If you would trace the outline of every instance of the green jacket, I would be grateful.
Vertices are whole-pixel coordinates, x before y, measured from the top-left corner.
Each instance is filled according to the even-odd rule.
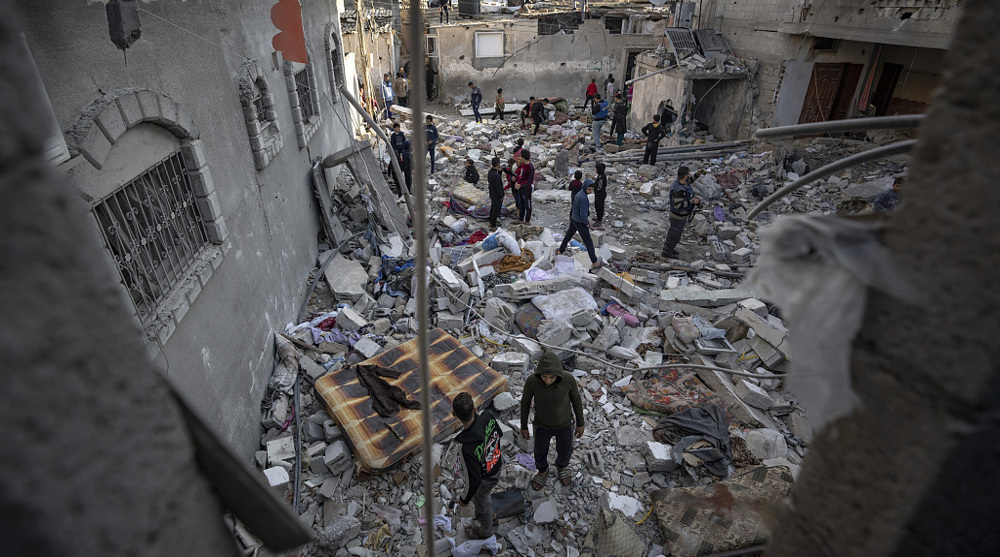
[[[541,358],[534,374],[526,380],[520,405],[521,429],[527,429],[529,412],[533,398],[535,405],[535,414],[534,425],[549,429],[561,429],[574,424],[574,414],[576,427],[584,426],[583,406],[576,379],[569,373],[563,370],[559,357],[551,352],[545,352]],[[551,385],[547,385],[541,378],[542,373],[556,375],[558,379]]]

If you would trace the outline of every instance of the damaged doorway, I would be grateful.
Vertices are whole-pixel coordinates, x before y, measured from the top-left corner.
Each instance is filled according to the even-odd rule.
[[[851,105],[863,68],[862,64],[834,63],[816,63],[814,67],[808,90],[805,98],[799,120],[800,124],[826,121],[846,118],[850,111]]]

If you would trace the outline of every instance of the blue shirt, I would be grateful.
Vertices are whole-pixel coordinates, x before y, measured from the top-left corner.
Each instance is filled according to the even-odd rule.
[[[589,199],[586,192],[586,187],[573,196],[571,213],[570,218],[574,221],[585,225],[589,225]]]
[[[594,115],[595,120],[607,119],[608,115],[607,108],[608,102],[603,100],[598,103],[598,111]]]

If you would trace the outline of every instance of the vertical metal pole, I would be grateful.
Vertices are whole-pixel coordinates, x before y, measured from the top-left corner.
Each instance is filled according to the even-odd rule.
[[[413,180],[415,217],[413,223],[413,232],[415,236],[416,254],[418,348],[421,389],[420,395],[423,451],[424,520],[424,539],[428,556],[434,555],[434,529],[433,525],[434,509],[433,488],[430,380],[428,349],[429,306],[427,256],[427,220],[425,168],[426,136],[423,128],[424,120],[424,99],[426,74],[424,63],[424,22],[419,0],[411,0],[409,4],[410,24],[407,35],[411,57],[411,67],[414,67],[412,89],[416,94],[412,95],[413,134],[411,143],[415,146],[413,159],[414,167]]]

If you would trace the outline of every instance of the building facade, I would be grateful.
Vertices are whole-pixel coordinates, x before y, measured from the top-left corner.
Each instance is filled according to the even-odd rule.
[[[272,46],[271,2],[134,2],[142,34],[123,53],[110,39],[106,6],[99,2],[20,2],[17,9],[26,45],[51,104],[56,140],[52,158],[89,205],[95,233],[106,248],[106,262],[121,282],[107,286],[117,289],[135,311],[136,335],[141,335],[159,369],[246,462],[250,463],[260,435],[260,403],[273,368],[273,332],[296,317],[306,288],[303,280],[315,265],[320,228],[311,170],[317,160],[354,144],[351,110],[336,89],[347,81],[337,5],[330,1],[306,0],[301,3],[309,64],[286,62]]]

